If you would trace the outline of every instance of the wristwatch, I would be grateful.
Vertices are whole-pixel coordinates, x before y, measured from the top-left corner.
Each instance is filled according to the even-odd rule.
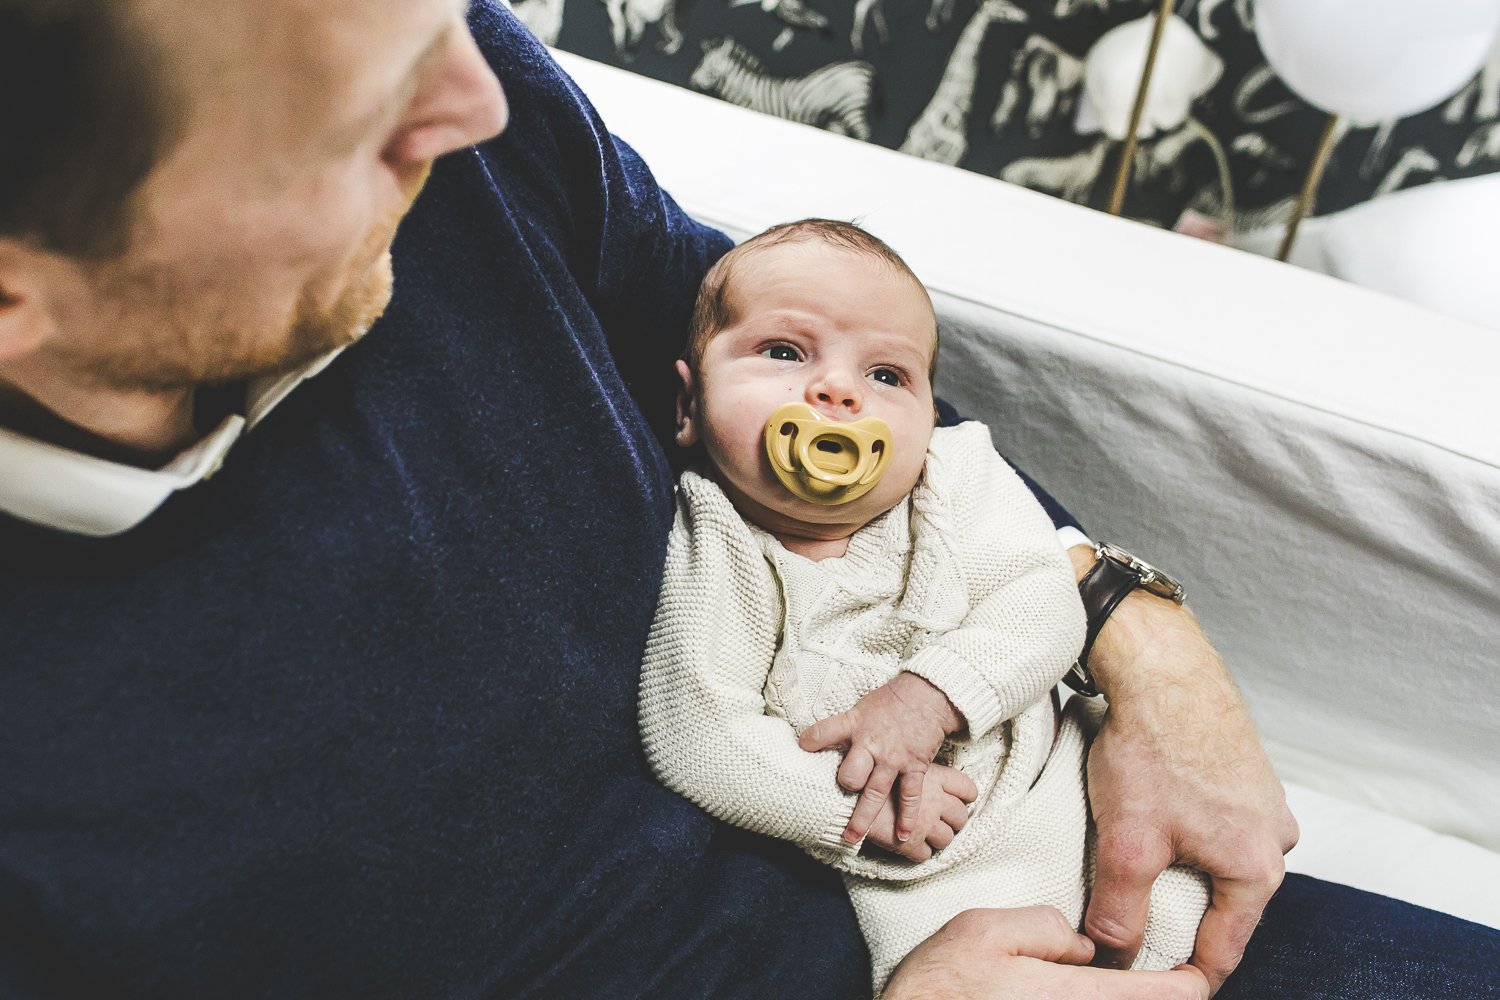
[[[1138,588],[1181,605],[1186,593],[1179,582],[1162,571],[1119,547],[1106,543],[1095,543],[1095,562],[1079,583],[1079,590],[1087,617],[1086,635],[1080,656],[1063,678],[1064,683],[1080,694],[1091,697],[1100,694],[1088,669],[1088,656],[1099,633],[1116,607],[1129,593]]]

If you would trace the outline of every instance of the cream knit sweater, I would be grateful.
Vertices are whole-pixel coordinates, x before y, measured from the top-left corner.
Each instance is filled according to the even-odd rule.
[[[1051,903],[1077,925],[1082,919],[1089,848],[1083,763],[1098,710],[1075,698],[1058,724],[1051,693],[1081,646],[1085,620],[1070,567],[1046,514],[992,446],[983,424],[935,430],[921,482],[907,499],[854,534],[844,557],[814,562],[785,550],[773,536],[745,522],[715,483],[690,471],[682,477],[658,610],[647,644],[640,693],[640,723],[647,757],[659,780],[725,822],[795,843],[841,870],[871,952],[876,992],[906,953],[962,909]],[[924,677],[944,692],[968,722],[962,739],[951,740],[938,758],[964,770],[980,789],[968,823],[948,848],[921,865],[845,844],[840,836],[858,798],[836,784],[841,753],[804,753],[796,743],[801,731],[823,717],[843,711],[903,669]],[[1157,880],[1140,968],[1169,968],[1187,959],[1208,896],[1200,875],[1173,868]]]

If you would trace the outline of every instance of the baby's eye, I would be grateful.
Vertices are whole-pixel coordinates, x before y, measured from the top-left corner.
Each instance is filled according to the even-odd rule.
[[[761,356],[780,361],[797,361],[801,360],[799,352],[794,347],[784,344],[776,344],[763,349],[759,352]]]
[[[867,377],[875,381],[892,386],[898,387],[902,384],[900,374],[896,370],[889,368],[877,368],[868,373]]]

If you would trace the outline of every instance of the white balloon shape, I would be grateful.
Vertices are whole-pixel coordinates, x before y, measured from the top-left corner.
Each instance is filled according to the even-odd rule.
[[[1268,63],[1295,93],[1319,108],[1364,124],[1411,115],[1429,109],[1457,92],[1477,73],[1500,29],[1500,0],[1256,0],[1255,30]]]
[[[1082,135],[1102,131],[1117,142],[1125,137],[1157,16],[1153,14],[1118,26],[1101,36],[1085,57],[1084,96],[1075,121],[1075,130]],[[1167,21],[1137,136],[1141,138],[1177,129],[1188,118],[1191,103],[1214,86],[1223,71],[1222,61],[1181,18],[1173,16]]]

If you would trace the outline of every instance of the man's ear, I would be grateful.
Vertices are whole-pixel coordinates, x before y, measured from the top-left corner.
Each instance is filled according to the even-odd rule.
[[[679,447],[688,448],[698,443],[699,439],[697,402],[692,372],[685,361],[679,359],[674,365],[682,384],[679,389],[676,399],[676,429],[674,440]]]
[[[47,253],[14,240],[0,237],[0,364],[33,354],[56,330],[56,320],[43,294],[44,274],[50,270]]]

